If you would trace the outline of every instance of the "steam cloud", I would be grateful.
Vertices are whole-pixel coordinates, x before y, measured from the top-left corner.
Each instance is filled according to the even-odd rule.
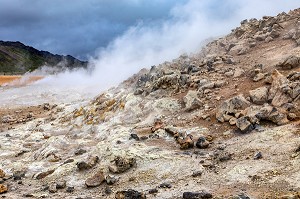
[[[141,22],[127,30],[123,35],[118,37],[105,48],[98,51],[96,56],[89,60],[95,67],[91,73],[85,70],[69,71],[45,78],[37,83],[56,86],[63,88],[73,87],[85,89],[94,89],[95,94],[119,83],[140,70],[141,68],[148,67],[173,59],[184,53],[188,53],[195,52],[200,49],[202,41],[210,37],[221,36],[230,32],[231,29],[239,25],[240,21],[247,18],[260,18],[264,15],[274,15],[283,11],[287,12],[291,9],[296,9],[300,2],[293,0],[262,0],[226,0],[222,1],[214,0],[189,0],[186,4],[174,6],[170,14],[170,19],[162,22],[155,22],[148,24]]]

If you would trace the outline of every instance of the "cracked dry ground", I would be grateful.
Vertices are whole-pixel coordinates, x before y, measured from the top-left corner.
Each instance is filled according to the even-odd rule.
[[[299,9],[286,14],[282,13],[275,17],[265,17],[260,20],[243,21],[241,25],[230,34],[210,43],[199,53],[188,56],[184,55],[170,62],[166,62],[149,70],[144,69],[118,86],[103,93],[90,102],[86,101],[79,104],[43,104],[38,106],[10,109],[1,107],[0,159],[1,197],[12,198],[171,198],[300,198],[300,125],[299,118],[300,36]]]

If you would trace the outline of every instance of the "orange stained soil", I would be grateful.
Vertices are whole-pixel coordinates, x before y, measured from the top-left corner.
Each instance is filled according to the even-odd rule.
[[[22,79],[20,79],[24,76],[16,75],[0,75],[0,86],[1,86],[8,83],[13,85],[16,86],[26,85],[41,79],[44,77],[42,76],[29,76]]]

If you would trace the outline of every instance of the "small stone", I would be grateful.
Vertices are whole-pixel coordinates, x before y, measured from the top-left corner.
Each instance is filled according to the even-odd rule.
[[[219,159],[220,162],[224,162],[232,159],[232,155],[227,153],[223,154],[221,154],[218,159]]]
[[[180,145],[180,149],[186,149],[193,148],[194,146],[194,142],[192,138],[193,138],[192,135],[187,135],[186,137],[182,139],[183,138],[178,138],[177,141]]]
[[[279,196],[278,199],[299,199],[300,197],[300,192],[296,192],[298,193],[291,193]],[[249,198],[248,198],[246,199],[251,199]]]
[[[74,191],[74,187],[72,186],[68,186],[66,190],[66,192],[71,193]]]
[[[41,191],[45,191],[49,190],[49,185],[44,185],[41,187]]]
[[[212,198],[212,194],[206,191],[203,191],[199,192],[184,192],[183,195],[183,199],[208,199]]]
[[[1,168],[0,170],[0,178],[4,178],[6,174],[5,173]]]
[[[108,186],[106,186],[105,189],[105,194],[109,195],[110,193],[111,195],[112,191],[110,187]]]
[[[260,73],[256,74],[256,75],[253,79],[254,82],[257,82],[265,78],[266,74],[264,73]]]
[[[13,178],[15,181],[20,180],[24,177],[25,177],[25,173],[27,172],[22,171],[18,171],[13,174]]]
[[[300,152],[300,145],[296,148],[295,153],[296,153]]]
[[[229,121],[230,126],[231,125],[235,125],[237,120],[235,117],[232,117]]]
[[[0,194],[7,192],[8,190],[7,186],[3,184],[0,184]]]
[[[196,147],[201,149],[205,149],[209,147],[209,143],[206,139],[206,138],[202,136],[200,137],[199,137],[198,141],[196,143]]]
[[[128,190],[123,191],[119,191],[115,194],[115,198],[118,199],[146,199],[146,197],[144,193],[139,192],[135,190],[130,189]]]
[[[203,171],[195,171],[192,173],[192,177],[198,177],[202,175]]]
[[[35,196],[31,193],[27,193],[22,195],[25,197],[33,197]]]
[[[165,182],[161,184],[158,186],[161,188],[172,188],[172,185],[169,183]]]
[[[225,75],[226,77],[230,77],[234,75],[233,71],[228,71],[230,72],[226,72]]]
[[[130,139],[135,139],[133,140],[139,141],[140,139],[138,135],[136,134],[130,134]]]
[[[257,160],[262,158],[263,157],[261,152],[259,152],[255,154],[254,159]]]
[[[78,149],[77,152],[76,150],[74,154],[77,155],[81,155],[87,152],[85,149]]]
[[[75,159],[68,159],[62,164],[67,164],[75,161],[73,160]]]
[[[88,157],[90,158],[86,161],[77,162],[77,168],[80,170],[86,170],[90,169],[95,166],[98,162],[99,160],[98,156],[93,156],[95,157]]]
[[[51,183],[49,186],[49,192],[52,193],[56,193],[57,192],[56,183]]]
[[[112,185],[116,183],[117,182],[117,178],[116,178],[113,176],[108,175],[107,177],[106,175],[106,182],[108,185]]]
[[[56,182],[56,188],[59,189],[64,189],[66,186],[66,181],[64,180],[60,180]]]
[[[271,41],[273,41],[273,37],[269,36],[265,39],[265,43],[266,41],[267,43]]]
[[[296,114],[294,113],[288,113],[288,117],[287,115],[288,120],[291,120],[292,121],[297,119],[298,118]]]
[[[140,140],[147,140],[149,138],[146,136],[142,136],[141,135]]]
[[[236,126],[240,129],[242,133],[246,133],[251,131],[255,128],[254,127],[251,122],[250,122],[246,116],[244,116],[242,117],[237,119],[236,124]]]
[[[117,139],[116,144],[122,144],[122,143],[119,139],[118,141]]]
[[[95,187],[100,186],[101,183],[105,181],[105,177],[102,171],[100,171],[98,172],[91,177],[88,178],[85,182],[86,186],[89,187]]]
[[[44,172],[42,172],[38,174],[37,173],[36,179],[42,179],[51,174],[54,173],[55,170],[54,169]]]
[[[148,194],[153,194],[158,193],[158,189],[156,188],[152,189],[151,188],[148,192],[150,193]]]
[[[116,157],[114,161],[115,161],[115,165],[109,166],[109,168],[110,172],[115,173],[122,173],[128,170],[136,165],[136,159],[134,158],[128,158],[120,157]]]
[[[238,199],[249,199],[251,198],[246,195],[247,194],[242,193],[238,195],[237,198]]]

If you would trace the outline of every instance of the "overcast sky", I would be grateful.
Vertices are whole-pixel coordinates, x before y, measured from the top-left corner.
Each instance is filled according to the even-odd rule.
[[[189,9],[195,12],[194,6],[201,2],[201,7],[197,8],[196,12],[203,12],[202,16],[206,17],[213,22],[215,17],[217,22],[224,21],[224,28],[226,25],[226,20],[230,20],[232,25],[238,25],[239,19],[235,14],[242,9],[246,9],[243,17],[261,16],[262,13],[270,14],[274,14],[279,11],[291,8],[296,8],[295,5],[299,4],[299,0],[276,1],[268,0],[261,1],[213,0],[208,1],[200,0],[196,1],[192,0],[0,0],[0,40],[15,41],[19,41],[32,46],[40,50],[45,50],[59,54],[69,54],[82,59],[95,55],[95,49],[104,48],[116,38],[128,33],[129,27],[140,27],[145,25],[147,27],[154,27],[166,22],[176,24],[177,20],[184,20],[184,16],[189,17]],[[232,17],[236,17],[235,24],[232,23]]]
[[[142,22],[146,23],[153,22],[159,22],[168,18],[171,8],[178,4],[185,3],[187,0],[0,0],[0,40],[19,41],[32,46],[41,50],[46,50],[60,54],[70,54],[83,59],[87,55],[93,55],[96,48],[105,47],[112,39],[121,34],[130,27]]]

